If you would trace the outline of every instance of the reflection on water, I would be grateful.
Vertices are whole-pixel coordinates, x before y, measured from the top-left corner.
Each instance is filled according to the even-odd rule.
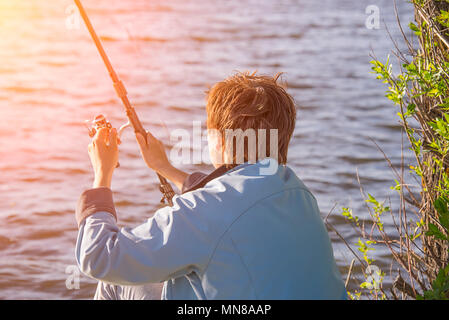
[[[358,170],[365,188],[380,198],[387,196],[392,178],[382,156],[368,138],[374,138],[397,165],[400,161],[401,137],[394,110],[383,96],[383,88],[369,73],[369,52],[372,46],[378,57],[384,57],[392,46],[383,24],[378,31],[365,28],[365,7],[372,4],[380,6],[381,19],[387,23],[394,37],[398,36],[391,0],[354,1],[272,0],[263,1],[249,0],[148,1],[84,0],[85,4],[113,62],[126,84],[131,98],[146,126],[167,143],[170,130],[191,128],[193,120],[205,121],[204,92],[208,86],[237,70],[258,70],[263,73],[285,72],[284,78],[299,106],[298,121],[289,155],[289,163],[316,195],[324,216],[337,202],[337,207],[351,205],[357,213],[364,215],[364,206],[360,199],[356,176]],[[106,71],[84,27],[71,29],[66,26],[72,3],[68,0],[45,1],[31,0],[0,0],[0,298],[91,298],[95,282],[82,276],[80,290],[67,290],[65,283],[67,266],[75,264],[74,249],[77,231],[73,213],[79,194],[91,184],[91,173],[86,148],[89,139],[83,121],[103,112],[118,126],[125,120]],[[127,132],[121,151],[121,168],[117,170],[113,186],[122,224],[136,224],[146,218],[157,208],[159,200],[155,175],[146,169],[140,157],[132,134]],[[337,238],[332,234],[335,252],[340,266],[347,266],[352,257]],[[328,219],[353,243],[356,235],[335,215]],[[411,5],[400,2],[399,9],[405,23],[412,17]],[[387,252],[379,251],[376,258],[379,265],[389,264]],[[184,170],[211,170],[207,165],[185,165]]]

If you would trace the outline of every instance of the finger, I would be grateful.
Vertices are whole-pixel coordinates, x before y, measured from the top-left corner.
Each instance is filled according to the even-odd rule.
[[[147,143],[145,138],[144,137],[141,133],[136,133],[136,137],[138,144],[142,147],[147,147]]]
[[[117,132],[116,128],[113,128],[110,132],[109,139],[109,143],[110,147],[116,148],[118,144],[118,141]]]
[[[97,132],[93,140],[95,145],[95,143],[99,145],[105,145],[106,143],[107,138],[109,134],[109,129],[107,128],[100,128]]]
[[[151,133],[152,132],[146,131],[147,135],[148,142],[149,141],[154,140],[158,141],[157,140]]]

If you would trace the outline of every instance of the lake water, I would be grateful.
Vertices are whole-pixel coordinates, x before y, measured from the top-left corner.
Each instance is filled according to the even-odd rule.
[[[374,139],[397,166],[401,160],[401,132],[396,115],[397,110],[384,97],[384,86],[370,74],[370,50],[383,60],[393,47],[385,26],[395,39],[401,40],[391,0],[348,1],[342,0],[199,0],[195,1],[177,0],[153,1],[85,0],[84,3],[113,63],[128,89],[130,98],[146,127],[166,143],[170,144],[169,133],[176,129],[192,130],[192,121],[205,121],[205,89],[238,70],[257,70],[261,73],[273,74],[280,71],[299,107],[297,124],[289,154],[289,163],[317,197],[324,218],[335,205],[335,212],[327,219],[352,243],[357,241],[356,233],[340,218],[341,206],[351,206],[357,215],[366,216],[367,212],[359,191],[356,175],[358,170],[364,189],[382,199],[392,194],[393,177],[383,157],[370,139]],[[92,184],[92,174],[87,152],[88,137],[83,121],[105,113],[116,127],[125,122],[122,107],[115,95],[107,73],[82,22],[78,29],[76,16],[72,19],[73,2],[66,0],[0,0],[0,299],[88,299],[94,295],[95,282],[82,275],[79,289],[71,290],[66,287],[67,268],[75,264],[74,251],[77,232],[74,211],[79,195]],[[130,130],[124,135],[120,161],[121,165],[114,177],[113,188],[121,225],[136,225],[157,210],[160,197],[155,174],[146,169]],[[331,232],[336,257],[344,278],[352,256],[335,234]],[[370,4],[380,8],[380,29],[368,29],[365,24],[367,17],[365,10]],[[398,0],[399,11],[405,27],[413,16],[412,5]],[[387,251],[379,249],[375,252],[376,264],[388,271],[390,259]],[[212,170],[211,165],[181,165],[185,171],[201,170],[206,172]]]

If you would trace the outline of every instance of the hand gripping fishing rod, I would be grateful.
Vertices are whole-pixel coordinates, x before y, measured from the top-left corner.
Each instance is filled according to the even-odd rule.
[[[91,23],[88,16],[81,3],[80,0],[74,0],[76,5],[95,44],[108,71],[113,83],[115,89],[118,96],[124,105],[129,122],[133,127],[136,134],[139,133],[146,139],[147,135],[136,113],[127,96],[127,91],[122,81],[120,80],[112,66],[108,57]],[[158,173],[157,173],[160,183],[159,188],[163,195],[160,203],[168,203],[171,207],[173,204],[172,199],[175,194],[171,186],[165,178]]]

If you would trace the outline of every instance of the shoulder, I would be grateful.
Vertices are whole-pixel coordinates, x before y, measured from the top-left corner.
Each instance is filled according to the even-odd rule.
[[[295,191],[309,195],[313,198],[312,194],[291,168],[285,165],[278,165],[272,174],[263,174],[264,164],[260,162],[253,164],[247,164],[241,165],[229,171],[223,175],[209,182],[203,187],[190,192],[187,192],[174,198],[174,209],[179,208],[190,211],[194,211],[199,214],[204,214],[211,218],[225,214],[227,219],[234,219],[241,213],[247,210],[255,204],[275,194]]]

